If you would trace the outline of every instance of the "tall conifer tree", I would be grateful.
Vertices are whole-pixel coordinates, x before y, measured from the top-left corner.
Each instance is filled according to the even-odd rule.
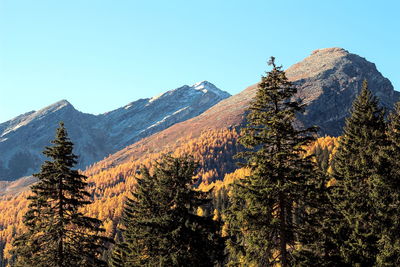
[[[371,196],[374,181],[381,179],[382,174],[382,167],[384,163],[381,153],[385,146],[386,142],[384,112],[378,105],[378,101],[368,88],[368,84],[364,80],[361,92],[353,103],[350,117],[346,121],[343,135],[340,140],[338,150],[334,159],[334,176],[337,184],[333,187],[331,198],[341,215],[335,222],[335,231],[337,235],[337,246],[341,248],[341,253],[348,264],[362,266],[372,266],[376,264],[376,256],[378,252],[377,244],[380,234],[379,218],[376,212],[373,198]]]
[[[304,106],[299,101],[293,100],[297,90],[288,80],[282,68],[276,65],[273,56],[269,63],[273,68],[259,83],[256,96],[251,104],[247,118],[248,124],[242,131],[240,143],[250,150],[239,155],[247,160],[247,165],[251,170],[251,175],[240,180],[234,185],[231,200],[231,205],[227,213],[227,222],[229,227],[230,237],[228,244],[230,255],[230,266],[271,266],[277,264],[284,267],[293,264],[291,256],[300,227],[295,219],[296,207],[307,205],[302,198],[308,189],[307,183],[311,176],[314,167],[310,159],[302,156],[304,146],[314,139],[312,134],[316,129],[296,130],[293,125],[297,114],[304,110]]]
[[[374,184],[372,194],[372,198],[377,214],[379,217],[378,225],[382,230],[378,243],[379,252],[377,256],[377,264],[380,266],[400,266],[400,159],[400,102],[395,104],[395,108],[388,117],[388,124],[387,131],[388,143],[386,148],[383,152],[379,151],[384,158],[386,164],[381,164],[380,172],[384,175],[375,176]]]
[[[57,130],[56,139],[52,142],[53,146],[47,147],[43,153],[51,159],[43,164],[40,172],[34,175],[39,181],[31,187],[32,193],[29,198],[30,202],[28,211],[24,217],[24,221],[27,231],[15,239],[13,252],[16,257],[16,266],[66,267],[75,266],[106,266],[106,262],[101,259],[107,239],[99,234],[104,231],[101,227],[101,221],[82,215],[81,208],[90,203],[89,199],[90,195],[85,189],[86,185],[86,177],[73,168],[77,162],[77,156],[73,154],[73,144],[68,137],[64,124],[60,122],[60,126]]]
[[[208,198],[206,193],[193,189],[194,182],[193,178],[197,169],[197,165],[191,157],[186,156],[175,158],[165,154],[155,165],[154,171],[150,172],[147,168],[142,168],[141,175],[137,180],[137,185],[131,197],[126,201],[122,223],[124,227],[122,235],[123,239],[115,248],[110,262],[112,266],[212,266],[220,262],[223,255],[223,242],[219,235],[219,223],[212,220],[212,216],[200,216],[196,215],[197,208],[210,204],[211,199]]]

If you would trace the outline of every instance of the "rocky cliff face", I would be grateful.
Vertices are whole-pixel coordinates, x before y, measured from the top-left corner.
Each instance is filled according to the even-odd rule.
[[[184,86],[167,92],[159,96],[151,98],[138,100],[116,110],[96,116],[79,112],[66,100],[60,101],[38,111],[29,112],[4,123],[0,124],[0,180],[12,180],[36,172],[45,159],[41,152],[54,137],[59,122],[63,121],[75,146],[74,152],[79,156],[79,168],[83,168],[145,137],[169,127],[174,124],[196,116],[230,95],[205,81],[191,86]]]
[[[388,109],[392,108],[394,103],[399,100],[399,93],[395,91],[390,81],[379,72],[374,64],[359,56],[351,53],[341,48],[328,48],[313,51],[311,55],[300,62],[290,67],[286,71],[288,77],[298,88],[298,97],[302,99],[308,105],[305,115],[298,118],[306,125],[318,125],[320,128],[320,134],[326,134],[336,136],[340,135],[344,124],[345,119],[349,114],[352,102],[361,90],[363,80],[366,79],[372,92],[380,99],[381,105]]]
[[[313,51],[310,56],[286,69],[286,74],[289,80],[293,82],[298,89],[296,97],[308,105],[305,114],[300,116],[297,123],[308,126],[316,125],[320,127],[319,135],[326,135],[337,136],[341,135],[345,120],[350,113],[352,102],[361,90],[363,80],[366,79],[372,92],[379,98],[381,106],[389,110],[393,107],[394,103],[400,100],[400,93],[395,91],[389,79],[385,78],[377,69],[374,63],[369,62],[363,57],[353,54],[342,48],[326,48]],[[243,122],[245,110],[248,107],[251,100],[256,94],[257,84],[250,86],[240,93],[229,98],[219,103],[209,110],[201,115],[198,119],[208,117],[209,121],[212,113],[216,115],[222,112],[219,116],[219,121],[227,121],[227,124],[220,124],[222,128],[231,125],[238,125]]]

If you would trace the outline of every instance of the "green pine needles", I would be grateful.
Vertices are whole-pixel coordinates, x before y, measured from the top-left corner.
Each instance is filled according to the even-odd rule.
[[[379,253],[376,260],[379,266],[400,266],[400,159],[400,102],[395,104],[395,108],[388,117],[387,130],[387,135],[388,141],[387,146],[382,153],[385,161],[381,170],[386,175],[381,175],[379,180],[375,180],[375,185],[372,192],[372,196],[376,210],[380,220],[379,223],[382,229],[378,242]]]
[[[60,123],[53,145],[45,149],[43,153],[51,159],[43,164],[39,173],[34,175],[40,181],[31,187],[32,195],[28,198],[30,202],[28,211],[24,217],[24,223],[27,230],[15,240],[13,253],[16,258],[14,266],[66,267],[77,266],[106,266],[106,262],[101,259],[105,249],[105,245],[109,240],[100,234],[104,231],[101,227],[101,221],[83,215],[81,208],[90,203],[89,199],[90,195],[85,189],[87,185],[86,178],[73,168],[77,161],[77,156],[73,154],[73,144],[68,137],[64,124]]]
[[[194,189],[193,186],[195,181],[193,178],[197,169],[197,165],[191,157],[187,156],[175,158],[165,154],[155,165],[153,170],[143,167],[140,175],[137,179],[137,185],[130,198],[126,200],[122,224],[122,241],[115,246],[111,260],[111,266],[213,266],[223,260],[223,241],[219,234],[219,223],[212,220],[212,216],[196,216],[196,208],[210,205],[211,199],[208,198],[208,194]]]
[[[238,155],[246,159],[246,166],[251,169],[251,175],[240,180],[234,185],[231,200],[231,205],[227,213],[230,236],[228,243],[231,266],[271,266],[279,264],[283,267],[293,265],[293,258],[292,253],[295,249],[296,241],[298,233],[301,228],[300,222],[296,221],[296,214],[302,211],[307,204],[305,196],[309,188],[309,184],[314,166],[310,159],[302,157],[303,147],[314,139],[313,135],[315,128],[299,130],[293,126],[297,114],[303,111],[304,105],[293,99],[297,91],[295,87],[288,81],[282,68],[275,65],[273,56],[269,63],[273,68],[259,83],[257,94],[249,109],[249,113],[247,117],[248,123],[246,127],[242,129],[242,136],[239,141],[249,150]]]
[[[372,94],[367,85],[365,80],[360,94],[353,103],[351,115],[346,121],[344,129],[344,134],[340,140],[339,147],[334,160],[334,176],[337,183],[332,192],[332,198],[335,205],[341,216],[336,225],[336,231],[342,239],[338,239],[338,245],[345,260],[352,265],[371,266],[375,265],[375,258],[377,254],[377,242],[379,234],[378,218],[374,210],[374,201],[371,197],[371,192],[374,180],[379,180],[379,176],[383,175],[381,166],[382,162],[381,150],[384,148],[386,140],[385,133],[384,111],[378,106],[378,100]]]
[[[336,236],[336,243],[340,250],[343,261],[352,266],[398,266],[400,262],[400,230],[399,217],[400,211],[399,207],[400,201],[400,176],[398,172],[399,162],[399,145],[400,115],[399,104],[396,105],[395,109],[389,116],[388,121],[385,121],[384,110],[378,106],[378,100],[368,88],[368,83],[364,81],[360,94],[353,103],[351,115],[346,122],[343,135],[340,141],[339,147],[334,159],[334,176],[337,184],[332,188],[331,199],[338,216],[333,225]]]

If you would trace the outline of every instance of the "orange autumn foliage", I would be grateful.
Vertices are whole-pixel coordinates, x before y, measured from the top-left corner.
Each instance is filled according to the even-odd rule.
[[[84,207],[84,213],[91,217],[95,217],[103,221],[103,226],[106,230],[106,235],[114,237],[123,209],[123,203],[135,186],[136,182],[135,176],[138,169],[143,165],[148,167],[164,153],[170,153],[175,156],[186,154],[193,155],[195,159],[199,161],[200,167],[197,176],[199,180],[198,189],[206,191],[212,189],[215,197],[221,195],[221,191],[227,191],[229,185],[237,179],[250,175],[250,171],[245,168],[238,169],[233,156],[241,149],[237,143],[238,133],[236,129],[224,129],[220,130],[209,130],[204,132],[197,138],[186,137],[176,142],[176,145],[170,146],[158,152],[146,153],[138,158],[126,158],[122,164],[117,164],[108,158],[92,166],[83,172],[88,178],[89,186],[88,190],[91,194],[93,203]],[[28,202],[26,198],[29,194],[29,190],[14,196],[6,196],[0,197],[0,257],[9,258],[8,254],[13,237],[24,229],[22,222],[23,216],[27,210]],[[323,137],[307,148],[307,153],[320,154],[321,162],[326,161],[324,154],[328,153],[328,163],[330,163],[337,146],[337,138]],[[219,218],[219,211],[213,211],[216,217]]]
[[[164,153],[170,153],[175,156],[186,154],[193,155],[195,159],[199,161],[200,166],[197,177],[202,185],[206,185],[218,180],[222,180],[226,174],[235,170],[236,166],[233,157],[238,151],[237,141],[238,134],[236,130],[232,129],[225,129],[223,130],[211,130],[203,132],[199,137],[194,139],[186,138],[180,141],[176,147],[171,146],[157,153],[149,153],[137,159],[131,158],[127,160],[122,164],[116,165],[106,159],[92,166],[82,173],[88,176],[89,185],[88,190],[92,196],[92,204],[88,205],[83,209],[84,213],[92,217],[96,217],[104,222],[103,226],[106,230],[107,235],[111,237],[116,233],[117,226],[123,210],[123,205],[125,198],[129,196],[136,183],[135,176],[137,170],[142,166],[151,167],[152,162],[157,159]],[[11,242],[15,235],[23,230],[23,226],[22,219],[27,210],[28,202],[26,198],[30,193],[27,191],[15,196],[4,196],[0,198],[0,258],[4,250],[4,257],[8,257],[7,251],[9,251]]]

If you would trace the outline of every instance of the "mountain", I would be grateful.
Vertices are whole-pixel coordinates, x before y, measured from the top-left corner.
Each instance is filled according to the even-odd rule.
[[[238,177],[243,177],[243,170],[238,170],[233,157],[241,148],[237,143],[239,129],[245,120],[245,112],[256,92],[257,84],[247,88],[242,92],[221,101],[196,117],[180,122],[130,145],[91,166],[83,173],[88,176],[89,188],[94,202],[85,209],[85,214],[101,219],[104,223],[108,235],[113,237],[121,215],[124,201],[135,186],[136,170],[143,164],[148,166],[163,153],[169,152],[175,155],[187,153],[194,156],[200,163],[199,178],[199,188],[209,189],[211,186],[220,184],[222,180],[229,183]],[[373,64],[361,57],[340,48],[330,48],[315,50],[309,57],[287,69],[287,77],[299,87],[297,96],[309,104],[305,115],[298,118],[298,124],[316,124],[321,126],[321,134],[340,135],[344,119],[348,115],[351,104],[360,89],[364,78],[368,79],[371,90],[381,98],[381,105],[390,108],[399,98],[399,93],[394,91],[390,81],[382,76]],[[22,229],[22,218],[27,209],[27,191],[15,196],[19,192],[28,190],[27,185],[33,182],[27,177],[14,182],[0,182],[0,262],[1,258],[2,243],[7,247],[3,251],[8,251],[10,242],[15,234],[15,229]],[[337,139],[326,137],[323,142],[329,144],[330,152],[337,144]]]
[[[230,95],[209,82],[204,81],[191,86],[183,86],[174,90],[168,91],[156,97],[138,100],[118,109],[97,116],[83,113],[77,110],[67,101],[63,100],[37,111],[32,111],[0,124],[0,180],[12,180],[36,172],[45,159],[41,152],[54,137],[55,131],[60,121],[64,121],[70,136],[75,145],[75,153],[80,155],[78,168],[83,168],[145,137],[169,127],[174,124],[196,116]]]
[[[302,116],[298,119],[307,125],[318,125],[320,128],[320,135],[326,135],[337,136],[341,134],[345,119],[348,115],[353,101],[360,91],[364,78],[368,81],[369,87],[374,94],[378,97],[382,106],[388,109],[392,108],[395,102],[399,101],[400,93],[395,91],[391,82],[378,71],[374,63],[369,62],[366,59],[341,48],[327,48],[313,51],[311,55],[300,62],[287,69],[287,77],[298,86],[298,93],[297,97],[303,100],[308,105],[305,116]]]
[[[0,180],[13,180],[20,177],[31,174],[39,169],[37,168],[43,163],[44,157],[41,153],[45,146],[49,145],[50,140],[54,139],[55,129],[60,121],[64,121],[68,128],[72,138],[76,144],[76,153],[81,154],[80,162],[86,163],[93,162],[102,158],[105,154],[107,150],[102,140],[106,140],[103,134],[92,130],[92,125],[97,123],[96,116],[79,112],[67,100],[62,100],[38,111],[27,113],[4,123],[0,124]],[[82,154],[83,151],[89,151],[85,154]]]
[[[77,112],[66,100],[59,102],[41,111],[28,113],[0,125],[0,151],[6,151],[8,155],[1,165],[0,178],[13,178],[26,175],[44,159],[37,155],[53,136],[56,123],[60,120],[65,120],[72,139],[76,144],[76,152],[81,155],[79,167],[83,168],[111,153],[117,152],[105,160],[114,166],[133,158],[139,158],[146,153],[160,151],[167,147],[175,147],[182,137],[198,137],[203,131],[238,127],[244,122],[246,109],[256,92],[257,84],[250,86],[240,93],[227,98],[228,94],[220,90],[208,82],[203,82],[190,86],[184,86],[149,99],[142,99],[131,103],[119,109],[97,116]],[[327,48],[313,51],[310,56],[286,70],[287,77],[298,87],[298,97],[308,104],[305,115],[299,116],[298,124],[307,126],[316,125],[320,126],[320,135],[339,136],[353,100],[360,90],[363,79],[367,79],[372,92],[379,97],[383,106],[390,109],[399,98],[399,93],[394,90],[390,81],[379,72],[374,64],[359,56],[340,48]],[[32,124],[33,119],[38,114],[50,114],[42,117],[49,117],[53,113],[63,113],[53,120],[53,129],[48,131],[48,136],[39,138],[43,133],[35,128],[43,127],[42,123]],[[15,138],[13,144],[10,139],[11,130],[26,125],[28,120],[31,129],[22,132],[27,136]],[[19,145],[20,140],[31,140],[27,144]],[[66,122],[77,123],[76,130]],[[27,152],[30,148],[34,152]],[[20,163],[22,157],[24,164]],[[45,111],[50,109],[54,112]]]
[[[379,72],[374,64],[359,56],[341,48],[327,48],[313,51],[310,56],[298,63],[293,65],[286,70],[287,77],[297,86],[298,90],[296,97],[308,105],[305,114],[298,117],[297,124],[301,126],[309,126],[316,125],[320,127],[319,135],[340,136],[345,119],[349,114],[353,100],[360,91],[363,80],[367,79],[370,89],[380,100],[380,104],[390,110],[400,97],[400,93],[395,91],[390,81]],[[183,122],[174,125],[127,147],[107,158],[102,164],[105,169],[108,165],[115,166],[133,158],[137,159],[150,152],[162,151],[168,147],[177,147],[177,143],[184,137],[196,138],[200,136],[202,132],[209,130],[231,129],[238,127],[245,122],[245,112],[257,90],[257,83],[250,86],[238,94],[232,96],[220,102],[198,116]]]
[[[97,125],[100,128],[106,128],[110,136],[111,142],[114,145],[112,150],[116,151],[156,132],[158,132],[174,124],[188,119],[197,116],[218,102],[230,96],[230,94],[219,89],[210,82],[204,81],[190,86],[183,86],[174,90],[169,91],[149,99],[141,99],[116,110],[100,115],[101,123]]]

